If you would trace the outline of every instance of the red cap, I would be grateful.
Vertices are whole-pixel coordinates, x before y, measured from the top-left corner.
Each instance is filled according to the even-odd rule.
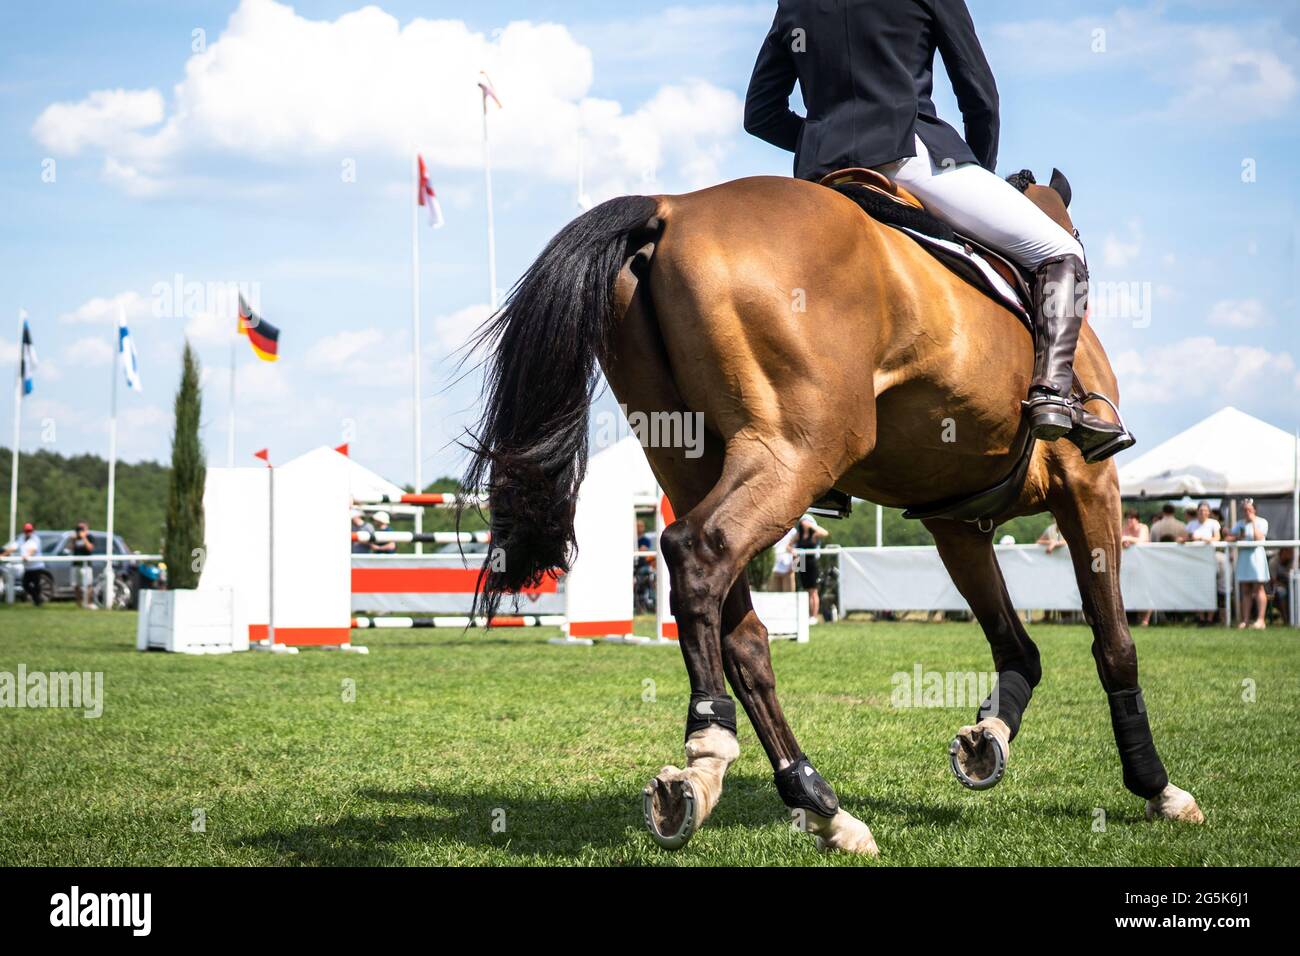
[[[30,523],[26,523],[23,527],[23,532],[31,532],[35,530],[33,525]]]

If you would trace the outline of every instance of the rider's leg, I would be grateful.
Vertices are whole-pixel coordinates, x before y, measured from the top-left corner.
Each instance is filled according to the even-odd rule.
[[[1054,222],[1015,187],[977,164],[936,167],[919,136],[916,140],[916,156],[879,168],[919,198],[930,212],[959,231],[1001,252],[1035,273],[1036,328],[1044,347],[1036,350],[1039,356],[1027,401],[1034,436],[1050,442],[1074,430],[1080,447],[1097,447],[1122,429],[1081,413],[1070,401],[1075,353],[1087,303],[1088,275],[1082,246],[1077,239]]]
[[[926,205],[928,211],[955,229],[1006,255],[1025,268],[1034,271],[1052,258],[1069,255],[1083,261],[1084,251],[1077,239],[1048,217],[1029,199],[1012,185],[977,164],[971,163],[955,166],[936,166],[919,136],[916,140],[917,156],[881,167],[880,171],[904,186]]]

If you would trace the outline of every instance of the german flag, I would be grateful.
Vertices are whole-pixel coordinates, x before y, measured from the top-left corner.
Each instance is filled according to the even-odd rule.
[[[278,343],[280,331],[252,311],[240,293],[239,305],[238,333],[247,336],[256,355],[264,361],[273,362],[278,361]]]

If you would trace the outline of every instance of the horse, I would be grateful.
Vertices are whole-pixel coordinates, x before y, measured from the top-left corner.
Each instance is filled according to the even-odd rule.
[[[728,765],[738,757],[734,690],[772,765],[777,792],[823,849],[877,855],[870,828],[848,812],[802,750],[781,709],[765,628],[754,612],[744,568],[786,533],[814,502],[833,490],[893,508],[961,498],[1004,480],[1026,438],[1020,407],[1034,368],[1033,336],[1006,308],[956,276],[908,236],[869,217],[855,201],[823,185],[781,177],[752,177],[685,194],[617,197],[579,216],[555,236],[472,340],[485,357],[482,418],[469,435],[465,487],[487,490],[493,546],[479,576],[475,612],[490,618],[503,598],[568,567],[575,547],[572,517],[588,451],[588,414],[602,373],[628,414],[700,416],[705,448],[646,447],[647,458],[678,519],[660,532],[690,691],[684,769],[666,765],[643,790],[644,818],[653,839],[668,849],[683,846],[717,806]],[[1089,465],[1069,441],[1035,444],[1018,498],[1010,499],[996,520],[1050,510],[1067,542],[1093,637],[1092,651],[1110,710],[1126,788],[1146,802],[1146,816],[1196,822],[1204,819],[1192,795],[1170,783],[1152,738],[1120,590],[1120,497],[1114,461]],[[998,677],[995,692],[951,744],[952,767],[967,786],[982,788],[998,782],[1041,670],[1039,653],[1011,602],[993,549],[993,522],[937,516],[925,519],[946,568],[988,639]],[[1084,388],[1119,399],[1114,373],[1094,330],[1085,323],[1074,368]],[[1073,230],[1060,190],[1034,184],[1024,191],[1064,227]]]

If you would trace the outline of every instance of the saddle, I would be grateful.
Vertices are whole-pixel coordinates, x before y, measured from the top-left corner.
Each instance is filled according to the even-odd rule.
[[[849,168],[829,174],[820,182],[851,199],[874,219],[908,234],[954,273],[1014,313],[1033,335],[1032,321],[1034,276],[1005,257],[968,236],[961,235],[927,211],[922,203],[904,187],[875,170],[863,168]]]
[[[968,236],[961,235],[926,210],[921,202],[902,186],[877,171],[864,168],[849,168],[828,174],[820,183],[854,201],[867,215],[910,236],[951,271],[1007,309],[1026,327],[1034,343],[1036,362],[1044,345],[1034,328],[1033,274]],[[995,485],[976,494],[912,507],[904,512],[904,517],[917,520],[942,518],[977,523],[991,532],[995,520],[1010,511],[1020,497],[1037,441],[1030,435],[1028,422],[1022,419],[1011,452],[1015,463],[1009,474]],[[836,517],[847,513],[842,499],[823,500],[816,503],[816,512]],[[1077,401],[1110,400],[1086,390],[1075,375],[1072,390]]]

